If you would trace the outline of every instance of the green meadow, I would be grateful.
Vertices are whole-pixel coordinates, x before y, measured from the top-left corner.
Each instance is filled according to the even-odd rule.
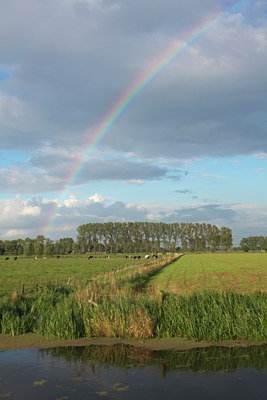
[[[32,257],[28,257],[18,256],[18,260],[10,259],[5,261],[6,256],[0,257],[0,270],[1,274],[0,281],[0,295],[8,295],[15,292],[20,293],[23,283],[26,294],[34,290],[37,282],[40,287],[49,283],[57,283],[61,285],[67,284],[74,284],[81,281],[85,285],[90,282],[93,276],[102,274],[114,269],[120,269],[132,264],[136,265],[145,262],[144,258],[137,260],[130,260],[121,255],[111,255],[109,259],[105,259],[105,255],[94,255],[92,259],[88,260],[88,256],[70,255],[72,256],[61,256],[60,260],[55,257],[48,257],[44,259],[41,257],[36,260]]]
[[[2,296],[0,298],[0,333],[8,334],[13,336],[33,332],[50,338],[69,339],[88,337],[115,337],[140,339],[177,337],[187,339],[216,342],[232,340],[267,341],[267,331],[266,254],[186,254],[179,258],[170,255],[156,260],[127,260],[122,256],[107,260],[99,256],[92,260],[82,257],[40,260],[21,260],[21,265],[28,266],[27,276],[23,268],[19,271],[19,259],[9,264],[10,270],[14,264],[19,276],[9,276],[8,285],[1,283]],[[23,295],[19,291],[21,281],[26,281],[26,276],[31,283]],[[37,278],[40,283],[38,292],[33,288]],[[7,262],[2,261],[1,268],[5,265],[5,273],[8,277]]]
[[[180,293],[184,294],[205,289],[216,291],[224,290],[231,291],[238,293],[251,293],[257,291],[267,291],[267,254],[258,253],[222,254],[186,254],[173,263],[160,270],[158,274],[151,278],[147,284],[156,290],[162,290],[174,293]]]

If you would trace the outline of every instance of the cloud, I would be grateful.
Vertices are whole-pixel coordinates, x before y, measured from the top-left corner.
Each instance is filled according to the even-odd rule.
[[[5,63],[5,69],[13,69],[12,77],[3,83],[2,102],[8,111],[3,113],[0,133],[2,148],[16,149],[37,149],[48,143],[54,147],[61,146],[69,150],[86,145],[91,134],[120,97],[145,70],[157,62],[174,41],[188,39],[191,31],[200,28],[201,24],[217,15],[226,6],[224,1],[215,2],[211,0],[179,2],[172,0],[161,2],[148,1],[144,7],[143,1],[63,1],[55,0],[51,9],[51,1],[28,0],[26,9],[19,0],[12,0],[1,5],[0,35],[9,39],[0,43],[1,56]],[[170,63],[127,109],[99,145],[118,151],[135,153],[139,157],[158,157],[186,159],[208,155],[226,156],[267,152],[265,129],[266,124],[265,93],[262,89],[266,82],[266,56],[267,41],[266,6],[258,0],[249,5],[249,13],[244,9],[239,13],[224,20],[187,49],[185,53]],[[16,118],[6,118],[10,112]]]
[[[51,176],[44,174],[38,174],[26,169],[19,167],[14,167],[11,169],[0,169],[0,184],[2,188],[2,192],[10,193],[18,193],[16,192],[25,193],[32,193],[36,194],[41,192],[56,191],[62,187],[62,180],[52,175]]]
[[[186,189],[182,190],[175,190],[174,192],[182,194],[187,194],[191,192],[190,190]]]
[[[242,162],[238,160],[230,160],[227,162],[234,164],[239,164]]]
[[[130,180],[127,180],[128,185],[129,184],[142,185],[144,184],[144,180],[138,179],[134,179]]]
[[[262,153],[255,154],[255,157],[259,159],[266,160],[267,160],[267,153],[261,152]]]
[[[2,188],[2,192],[25,193],[31,193],[35,194],[53,191],[62,191],[65,186],[69,183],[70,177],[75,176],[75,171],[77,168],[77,158],[71,155],[59,151],[59,153],[50,154],[40,153],[33,155],[32,159],[26,164],[18,166],[13,165],[11,168],[0,169],[0,184]],[[91,181],[110,180],[123,180],[133,184],[141,184],[148,180],[154,180],[163,178],[168,172],[166,168],[143,162],[134,162],[122,159],[104,159],[94,157],[87,160],[83,165],[81,171],[71,185],[83,184]],[[79,160],[78,165],[82,165]]]
[[[238,245],[242,237],[261,235],[266,236],[267,204],[253,204],[249,205],[243,204],[212,204],[200,203],[187,207],[168,207],[155,202],[143,204],[133,202],[129,203],[120,201],[96,193],[83,200],[72,194],[62,203],[57,199],[52,200],[39,198],[33,198],[26,200],[22,199],[19,195],[14,198],[0,200],[0,239],[15,239],[19,237],[35,237],[43,231],[51,218],[51,209],[57,202],[58,206],[52,239],[71,236],[76,239],[76,229],[79,225],[91,222],[108,222],[141,221],[164,222],[168,223],[175,222],[184,223],[194,222],[215,224],[220,227],[226,226],[232,229],[235,246]]]
[[[197,40],[171,62],[126,104],[119,100],[132,90],[138,79],[167,59],[165,55],[175,44],[184,42],[233,3],[225,0],[189,0],[185,1],[169,0],[162,2],[135,0],[27,0],[27,8],[21,0],[2,1],[0,17],[0,36],[7,39],[0,41],[0,71],[10,72],[8,79],[0,79],[0,133],[2,162],[0,173],[1,193],[16,193],[47,196],[47,192],[61,192],[74,174],[73,193],[58,210],[58,232],[75,232],[72,228],[87,219],[102,221],[111,218],[138,218],[162,220],[163,216],[177,218],[174,207],[167,211],[164,207],[138,204],[131,207],[119,200],[119,188],[113,200],[87,194],[87,201],[80,199],[75,190],[85,193],[88,183],[96,184],[96,190],[101,192],[100,186],[115,180],[137,185],[136,191],[150,181],[165,183],[171,193],[186,178],[188,171],[183,171],[185,164],[190,171],[192,163],[203,162],[209,157],[228,157],[236,164],[240,156],[251,155],[262,160],[267,159],[266,112],[267,57],[267,3],[261,0],[255,0],[237,12],[230,14]],[[10,206],[16,218],[11,217],[1,232],[8,232],[10,238],[15,231],[39,232],[48,216],[54,202],[48,199],[30,198],[5,200],[4,216]],[[219,199],[215,206],[198,211],[195,206],[195,217],[206,215],[233,223],[228,212],[219,209]],[[232,183],[230,175],[224,182],[225,187]],[[4,154],[5,150],[13,154],[12,161]],[[206,177],[222,179],[223,175],[210,175]],[[241,211],[234,210],[233,218],[239,216]],[[195,177],[190,183],[197,185],[199,180]],[[24,152],[23,157],[15,157],[17,152]],[[239,226],[245,228],[244,222],[238,222]],[[118,103],[122,106],[116,115]],[[84,159],[83,168],[77,168]],[[198,167],[202,172],[211,170]],[[214,198],[208,192],[205,197]],[[188,209],[185,214],[193,216]]]
[[[203,177],[208,177],[218,179],[225,179],[226,177],[227,176],[212,174],[202,174]]]

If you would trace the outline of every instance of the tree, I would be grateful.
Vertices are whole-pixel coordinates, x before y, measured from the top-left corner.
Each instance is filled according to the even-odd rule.
[[[44,246],[43,253],[45,256],[49,256],[53,254],[53,243],[50,239],[46,238],[44,240]]]
[[[208,233],[208,244],[210,247],[212,252],[215,252],[218,247],[219,249],[220,243],[220,232],[219,228],[215,225],[210,226]]]
[[[232,233],[231,229],[230,229],[226,227],[222,227],[221,230],[221,244],[223,247],[224,251],[229,251],[229,250],[232,246],[233,243],[232,238]]]
[[[42,235],[38,235],[34,241],[34,249],[35,255],[42,256],[44,252],[44,245],[45,237]]]
[[[24,254],[27,256],[32,256],[34,253],[34,240],[29,238],[26,238],[24,241]]]
[[[2,256],[5,252],[5,245],[4,241],[0,240],[0,253]]]

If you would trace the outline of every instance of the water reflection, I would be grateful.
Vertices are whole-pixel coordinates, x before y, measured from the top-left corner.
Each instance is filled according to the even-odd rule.
[[[238,347],[218,347],[196,348],[186,351],[164,350],[154,351],[136,347],[119,344],[112,346],[62,347],[40,350],[40,353],[50,354],[53,358],[63,359],[69,362],[79,362],[90,367],[94,371],[98,368],[113,366],[125,368],[143,368],[149,366],[157,366],[161,372],[163,378],[168,372],[173,371],[200,372],[207,373],[219,371],[224,372],[229,372],[241,367],[245,368],[250,367],[259,370],[267,368],[267,345],[257,346],[251,346],[246,348]]]
[[[167,397],[171,399],[226,399],[234,399],[238,396],[247,399],[254,397],[261,399],[266,398],[267,356],[267,345],[244,348],[235,348],[213,347],[192,349],[188,351],[180,351],[168,350],[154,351],[120,344],[111,346],[62,347],[49,349],[30,349],[0,352],[0,398],[22,399],[97,399],[101,397],[113,399],[161,399]]]

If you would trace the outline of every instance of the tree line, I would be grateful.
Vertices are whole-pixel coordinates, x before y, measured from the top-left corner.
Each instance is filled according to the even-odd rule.
[[[224,226],[220,229],[215,225],[201,223],[174,223],[132,222],[109,222],[105,223],[91,223],[80,225],[77,229],[77,238],[76,242],[71,238],[64,238],[54,241],[39,234],[34,240],[30,238],[11,240],[0,240],[0,254],[7,254],[33,256],[31,255],[42,256],[61,255],[75,253],[100,252],[121,253],[130,253],[173,252],[180,251],[197,252],[214,251],[221,249],[228,251],[232,246],[232,230]]]
[[[249,236],[251,237],[243,238],[242,239],[240,243],[240,248],[244,251],[246,252],[251,251],[267,251],[267,237],[261,236]]]
[[[56,241],[53,241],[47,238],[46,239],[43,235],[39,235],[34,239],[29,238],[21,239],[0,241],[0,254],[5,255],[3,254],[23,255],[30,256],[34,255],[39,256],[45,256],[58,255],[69,254],[77,250],[77,246],[72,238],[63,238]]]
[[[220,229],[215,225],[201,223],[174,223],[132,222],[109,222],[107,223],[90,223],[78,226],[77,245],[82,253],[93,251],[100,252],[131,253],[146,252],[144,253],[157,252],[169,252],[184,251],[195,252],[214,251],[221,248],[227,252],[232,246],[232,230],[224,226]]]

